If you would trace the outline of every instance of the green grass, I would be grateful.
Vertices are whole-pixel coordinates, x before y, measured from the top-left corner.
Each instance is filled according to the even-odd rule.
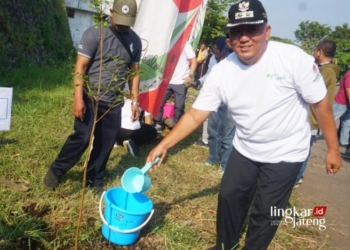
[[[55,68],[23,68],[2,77],[0,86],[12,86],[14,90],[11,130],[7,132],[0,132],[0,179],[5,179],[30,188],[26,193],[0,184],[0,249],[72,249],[74,245],[75,229],[78,217],[83,159],[64,177],[63,184],[55,191],[49,191],[42,185],[42,179],[67,137],[73,131],[71,72],[72,64],[63,64]],[[208,155],[208,150],[191,145],[201,137],[201,128],[171,150],[162,167],[151,173],[152,187],[147,193],[154,203],[155,213],[149,224],[141,232],[141,237],[136,245],[143,249],[205,249],[214,245],[215,237],[216,204],[220,181],[216,167],[209,167],[202,164]],[[131,247],[126,248],[116,247],[105,240],[101,234],[101,220],[98,213],[99,198],[88,190],[85,197],[82,225],[80,232],[80,249],[135,249]],[[269,249],[317,249],[322,247],[317,231],[304,228],[296,228],[280,227]],[[120,186],[120,176],[130,166],[142,167],[149,151],[154,145],[141,148],[140,157],[134,158],[127,154],[123,147],[119,147],[113,150],[108,164],[105,184],[106,188]],[[191,88],[188,95],[187,108],[198,93]],[[297,204],[297,197],[292,196],[292,204]]]

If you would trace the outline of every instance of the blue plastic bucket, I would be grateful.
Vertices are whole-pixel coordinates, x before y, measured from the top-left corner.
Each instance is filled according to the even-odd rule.
[[[151,218],[154,212],[152,201],[145,195],[141,193],[129,193],[119,186],[115,188],[112,188],[103,193],[101,197],[99,206],[100,216],[103,222],[102,231],[103,236],[109,241],[118,245],[129,245],[135,243],[139,236],[140,231],[148,222]],[[102,212],[102,203],[104,197],[105,204],[104,215]],[[148,214],[148,218],[146,218]]]

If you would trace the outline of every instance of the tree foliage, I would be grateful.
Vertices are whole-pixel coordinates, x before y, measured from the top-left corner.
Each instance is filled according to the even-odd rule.
[[[349,25],[346,23],[341,26],[336,26],[329,36],[327,38],[336,42],[337,46],[336,56],[335,56],[337,63],[341,68],[343,72],[343,73],[348,69],[348,65],[350,65],[350,29]]]
[[[335,57],[336,60],[343,73],[347,70],[348,66],[350,63],[350,26],[346,23],[341,26],[337,26],[333,29],[327,25],[314,22],[307,21],[299,23],[299,29],[294,32],[295,33],[296,41],[300,43],[301,47],[307,52],[311,54],[318,43],[323,39],[329,39],[335,41],[337,45],[337,49]]]
[[[63,61],[68,58],[73,48],[69,27],[63,0],[38,0],[34,1],[28,0],[20,1],[0,1],[0,64],[2,67],[0,71],[6,71],[17,67],[21,64],[31,63],[41,65],[46,65],[58,61]]]
[[[283,38],[272,36],[270,38],[271,41],[276,41],[285,43],[289,44],[296,45],[291,39]]]
[[[200,42],[208,45],[213,43],[214,39],[221,36],[225,36],[225,27],[227,23],[227,18],[228,8],[234,3],[238,0],[208,0],[206,11],[202,34]]]
[[[299,42],[302,48],[309,53],[311,53],[314,49],[318,42],[326,37],[331,33],[331,29],[329,26],[320,24],[317,22],[313,22],[308,21],[304,22],[299,23],[299,29],[294,32],[295,33],[296,41]]]

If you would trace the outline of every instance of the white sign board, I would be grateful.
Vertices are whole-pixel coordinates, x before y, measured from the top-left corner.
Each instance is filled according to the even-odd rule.
[[[10,130],[11,113],[12,101],[13,88],[8,88],[0,87],[0,131],[9,130]]]

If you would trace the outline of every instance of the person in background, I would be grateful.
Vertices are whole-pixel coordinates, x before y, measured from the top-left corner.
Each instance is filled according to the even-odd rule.
[[[208,137],[209,156],[205,161],[207,165],[211,165],[220,164],[220,172],[222,173],[226,169],[226,165],[230,154],[232,150],[232,142],[234,134],[234,128],[235,126],[231,116],[227,111],[227,106],[223,103],[221,103],[219,108],[218,108],[217,112],[212,112],[209,117],[204,123],[203,128],[203,136],[207,131]],[[209,66],[207,73],[201,78],[196,81],[195,88],[197,88],[201,84],[205,84],[205,79],[210,73],[213,67],[217,64],[228,55],[226,48],[225,50],[226,42],[226,37],[218,37],[214,42],[213,50],[214,56],[210,59]],[[207,126],[204,124],[207,123]]]
[[[348,146],[349,144],[350,122],[350,112],[349,107],[350,101],[350,66],[349,64],[348,69],[349,69],[345,74],[340,82],[339,87],[339,89],[334,99],[333,110],[333,112],[335,120],[336,120],[340,119],[339,130],[338,128],[339,134],[339,142],[341,146]]]
[[[209,64],[210,60],[213,55],[213,46],[208,46],[207,49],[207,55],[206,59],[204,63],[204,68],[203,75],[207,74],[209,68]]]
[[[322,77],[323,77],[327,90],[327,95],[331,106],[333,105],[337,82],[340,74],[340,69],[333,61],[336,51],[336,44],[334,41],[325,39],[318,43],[313,53],[315,60],[317,64]],[[309,106],[309,118],[311,130],[310,146],[310,150],[309,154],[307,158],[304,162],[302,166],[296,181],[295,188],[299,187],[300,184],[302,184],[304,176],[303,175],[307,166],[308,161],[311,153],[311,148],[319,132],[319,128],[315,113],[311,106]]]
[[[100,51],[100,29],[93,26],[85,31],[78,47],[78,54],[76,62],[73,82],[74,92],[74,99],[72,111],[75,118],[74,123],[74,132],[68,137],[59,154],[50,167],[43,181],[46,187],[53,190],[60,184],[61,177],[67,173],[80,159],[88,146],[94,120],[94,105],[98,99],[98,106],[97,113],[98,117],[104,116],[97,123],[95,128],[93,146],[87,168],[87,186],[99,193],[103,193],[103,179],[108,159],[114,144],[117,132],[120,128],[121,118],[121,111],[123,98],[118,90],[124,88],[125,83],[123,79],[129,79],[129,88],[132,94],[131,119],[136,121],[139,117],[138,97],[139,91],[139,65],[142,47],[140,38],[130,27],[134,25],[137,12],[136,0],[115,0],[111,11],[111,26],[103,28],[103,52]],[[101,62],[105,65],[100,76],[100,54],[104,55]],[[116,69],[118,73],[116,82],[110,70]],[[85,82],[84,74],[89,77],[89,87]],[[95,91],[92,97],[88,96],[88,89]],[[100,92],[97,93],[100,78],[102,78]],[[130,51],[124,46],[120,39],[123,39]],[[127,71],[133,72],[133,76],[128,76]],[[117,56],[122,62],[113,59]],[[115,33],[119,34],[120,38]]]
[[[194,82],[191,83],[191,87],[196,88],[194,89],[200,90],[207,76],[210,72],[213,66],[216,65],[219,60],[225,58],[228,54],[232,53],[232,50],[228,47],[227,43],[229,35],[226,32],[226,44],[225,44],[223,49],[218,49],[221,51],[220,54],[215,54],[213,50],[213,47],[211,47],[211,51],[212,50],[210,59],[208,63],[208,70],[206,74],[202,77]],[[209,149],[208,142],[208,136],[209,138],[208,131],[208,118],[203,124],[203,129],[202,136],[201,140],[197,141],[193,144],[204,147]],[[215,40],[214,43],[215,45]],[[216,58],[211,58],[214,57]]]
[[[194,51],[190,44],[191,43],[186,42],[184,48],[179,57],[177,65],[168,86],[161,105],[158,115],[154,120],[154,124],[157,131],[161,131],[164,129],[163,116],[163,109],[166,102],[173,94],[174,98],[174,102],[175,108],[172,126],[176,126],[175,125],[184,113],[185,107],[185,103],[187,91],[187,86],[184,84],[188,84],[193,81],[194,74],[197,66],[197,62]],[[188,65],[190,60],[190,66]]]
[[[350,101],[350,70],[348,70],[344,76],[340,84],[339,90],[336,96],[335,95],[335,100],[333,108],[333,112],[335,120],[336,120],[343,116],[342,120],[340,124],[341,125],[340,136],[340,143],[344,145],[347,144],[345,152],[340,154],[345,161],[350,162],[350,146],[349,141],[346,141],[346,139],[349,140],[350,124],[349,126],[350,120],[350,113],[349,109]],[[342,141],[343,138],[343,143]]]
[[[206,69],[206,66],[205,68],[208,57],[209,54],[207,48],[206,44],[202,43],[200,46],[200,47],[197,54],[197,66],[195,74],[195,79],[199,79],[201,77],[206,74],[207,67]]]
[[[212,249],[238,249],[240,233],[249,210],[250,212],[248,229],[245,239],[245,249],[267,249],[276,232],[282,217],[280,213],[271,213],[271,208],[285,210],[298,174],[302,165],[309,153],[311,132],[309,128],[307,103],[311,104],[327,144],[327,150],[325,159],[326,173],[338,173],[341,163],[336,128],[324,81],[313,58],[298,47],[293,45],[269,41],[271,27],[267,22],[267,13],[259,0],[245,0],[232,5],[228,15],[229,43],[234,52],[221,61],[213,68],[193,105],[164,139],[149,153],[146,162],[154,162],[157,156],[161,159],[154,167],[159,167],[171,148],[198,128],[212,112],[217,110],[222,102],[226,104],[229,112],[236,124],[233,148],[221,181],[218,198],[216,244]]]
[[[116,138],[116,145],[123,145],[126,150],[133,156],[136,157],[138,153],[140,146],[151,143],[155,140],[157,136],[157,130],[153,127],[152,122],[151,114],[145,111],[140,110],[141,116],[140,114],[140,119],[134,121],[132,118],[131,109],[132,104],[132,100],[127,99],[124,101],[124,105],[121,112],[122,116],[121,125],[121,129],[119,129]]]

